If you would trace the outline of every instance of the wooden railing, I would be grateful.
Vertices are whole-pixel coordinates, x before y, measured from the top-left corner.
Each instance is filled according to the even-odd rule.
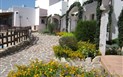
[[[6,31],[2,32],[0,32],[0,49],[3,48],[9,47],[15,45],[16,45],[21,42],[27,40],[29,38],[30,32],[29,31],[30,27],[20,27],[22,28],[18,27],[13,27],[15,28],[7,29]]]

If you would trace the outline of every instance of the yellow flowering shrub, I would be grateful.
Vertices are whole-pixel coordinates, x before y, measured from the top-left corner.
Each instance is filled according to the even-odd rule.
[[[76,36],[72,33],[64,32],[60,32],[56,33],[56,35],[64,37],[69,36]]]
[[[74,59],[78,58],[82,59],[83,58],[83,54],[82,53],[77,51],[73,51],[73,50],[67,47],[64,47],[64,48],[60,46],[54,46],[53,49],[56,57],[61,58],[62,57]]]
[[[8,77],[106,77],[107,75],[106,73],[102,73],[104,74],[102,75],[100,70],[93,70],[89,72],[85,72],[81,69],[83,68],[73,67],[75,66],[70,66],[67,64],[62,65],[64,64],[58,64],[60,63],[53,61],[48,62],[50,63],[44,63],[41,61],[35,60],[37,61],[32,61],[29,65],[25,66],[26,65],[17,65],[16,64],[17,70],[13,71],[10,71],[8,75]]]
[[[26,66],[27,65],[16,65],[17,69],[18,70],[13,70],[9,72],[8,77],[101,77],[99,76],[106,77],[100,74],[98,74],[98,71],[93,70],[89,72],[85,72],[81,69],[83,68],[73,67],[75,66],[69,66],[68,64],[64,64],[63,66],[63,64],[59,64],[59,63],[55,61],[51,61],[47,63],[43,63],[42,61],[35,60],[37,61],[31,61],[31,62],[30,64]]]
[[[87,57],[91,57],[94,58],[96,56],[101,55],[99,51],[95,49],[97,48],[96,47],[95,44],[92,44],[88,42],[83,42],[81,41],[77,43],[77,49],[78,50],[74,51],[69,47],[63,47],[59,45],[60,46],[54,46],[53,49],[56,57],[61,58],[62,57],[74,59],[78,58],[83,59]]]
[[[93,57],[97,56],[102,54],[98,51],[100,50],[96,50],[96,45],[94,44],[92,44],[88,42],[84,42],[80,41],[79,43],[78,41],[78,50],[77,51],[81,52],[84,56],[84,58],[89,57],[95,58]]]

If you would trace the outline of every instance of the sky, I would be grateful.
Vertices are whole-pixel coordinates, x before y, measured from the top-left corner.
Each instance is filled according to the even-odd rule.
[[[13,6],[20,6],[24,5],[28,7],[34,7],[35,3],[35,0],[0,0],[0,8],[5,9],[11,8]]]

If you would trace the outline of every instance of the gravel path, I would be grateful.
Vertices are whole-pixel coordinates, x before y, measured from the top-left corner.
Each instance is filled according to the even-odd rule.
[[[8,72],[16,67],[13,65],[18,64],[29,64],[29,61],[32,60],[36,59],[36,58],[40,60],[47,61],[48,61],[54,58],[54,54],[52,48],[53,45],[58,45],[58,41],[59,37],[57,36],[43,35],[45,34],[33,33],[35,34],[33,35],[38,37],[38,40],[36,44],[28,48],[23,50],[20,52],[16,53],[12,55],[7,56],[2,58],[0,58],[0,77],[7,77]]]

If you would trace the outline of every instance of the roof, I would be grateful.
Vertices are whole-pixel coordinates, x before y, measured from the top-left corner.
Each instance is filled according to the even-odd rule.
[[[9,16],[13,14],[15,12],[0,12],[0,16]]]

